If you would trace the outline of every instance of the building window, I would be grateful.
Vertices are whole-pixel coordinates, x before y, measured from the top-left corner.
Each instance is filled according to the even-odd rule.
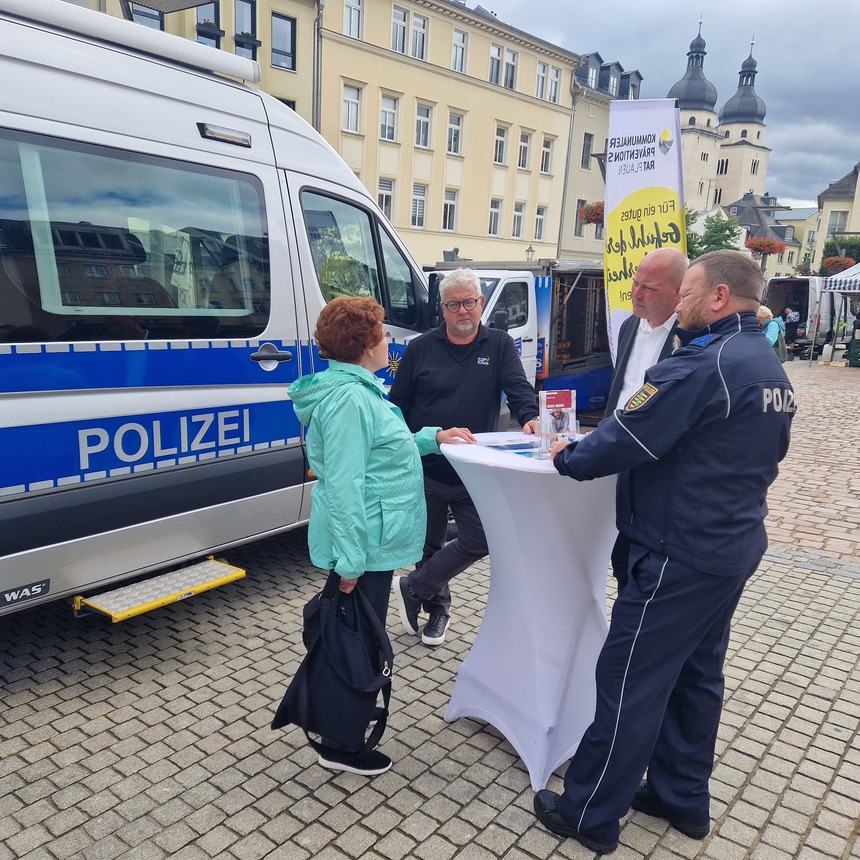
[[[696,117],[692,115],[689,119],[688,123],[691,127],[696,125]]]
[[[550,71],[549,91],[548,100],[553,103],[558,103],[559,101],[561,76],[561,70],[556,67],[552,67]]]
[[[464,73],[466,66],[466,55],[467,35],[464,31],[454,30],[453,37],[451,67],[456,72]]]
[[[457,191],[452,189],[446,189],[444,194],[442,231],[454,231],[456,226],[456,217]]]
[[[848,220],[848,211],[842,211],[834,210],[829,213],[829,217],[826,238],[832,237],[834,233],[842,233],[846,231]]]
[[[412,33],[411,56],[416,59],[422,60],[426,60],[426,47],[428,27],[428,18],[413,14],[412,19]]]
[[[407,11],[394,6],[392,16],[392,29],[391,50],[402,54],[406,53],[408,15]]]
[[[751,163],[750,171],[753,176],[757,175],[759,166],[759,159],[753,159]]]
[[[525,207],[525,204],[521,202],[516,202],[514,206],[512,225],[512,237],[517,239],[522,238],[523,230],[523,223]]]
[[[61,293],[61,301],[64,306],[80,305],[80,295],[78,291],[62,290]]]
[[[575,211],[576,213],[575,217],[574,234],[575,237],[582,237],[584,234],[583,210],[586,204],[586,200],[577,198]]]
[[[118,292],[108,291],[95,291],[94,296],[96,303],[104,305],[119,305],[121,304]]]
[[[540,170],[541,174],[551,174],[553,140],[544,137],[541,151]]]
[[[427,186],[419,184],[413,184],[411,220],[411,226],[417,228],[424,228],[425,224],[425,213]]]
[[[257,30],[256,25],[256,4],[255,0],[235,0],[235,27],[236,35],[240,35],[255,38]]]
[[[537,206],[536,211],[534,233],[534,237],[535,241],[542,241],[544,237],[546,217],[546,207],[542,206]]]
[[[597,89],[598,85],[598,70],[596,66],[590,65],[587,72],[587,86],[593,89]]]
[[[447,144],[447,153],[460,156],[462,143],[462,131],[463,117],[455,113],[449,113]]]
[[[586,132],[583,136],[583,140],[580,165],[582,169],[589,170],[591,169],[591,157],[593,149],[594,135],[591,133]]]
[[[700,160],[704,163],[706,163],[709,159],[709,153],[705,152],[702,152],[701,155]]]
[[[604,236],[604,225],[601,223],[597,223],[595,226],[595,240],[602,240]]]
[[[639,84],[637,83],[631,82],[629,88],[628,95],[628,99],[634,100],[638,99],[639,93]],[[708,120],[707,124],[710,125],[710,120]]]
[[[394,141],[396,136],[396,127],[397,99],[389,96],[382,96],[381,102],[380,123],[380,138],[386,140]]]
[[[535,96],[539,99],[544,99],[546,95],[546,88],[548,69],[548,65],[542,62],[538,62],[537,67],[535,92]]]
[[[777,259],[777,263],[779,264],[783,264],[784,260],[784,251],[783,251],[778,254]]]
[[[793,251],[789,251],[788,254],[787,259],[787,263],[790,265],[794,263],[795,256],[795,252]]]
[[[518,167],[521,169],[529,169],[531,134],[526,132],[521,132],[518,153]]]
[[[296,67],[296,19],[273,13],[272,18],[272,64],[279,68],[295,71]]]
[[[142,305],[156,305],[156,298],[154,293],[144,292],[135,292],[133,295],[136,303]]]
[[[160,30],[164,30],[164,24],[163,13],[152,10],[134,3],[131,4],[132,14],[132,20],[137,23],[155,29]]]
[[[786,241],[793,241],[795,234],[795,228],[792,226],[787,226],[785,229],[785,237],[784,237]]]
[[[728,159],[719,159],[717,169],[717,175],[725,175],[728,171]]]
[[[505,164],[505,154],[507,134],[507,129],[502,126],[497,126],[495,134],[493,162],[497,164]]]
[[[392,218],[393,194],[393,180],[379,178],[378,202],[378,206],[387,219],[391,222]]]
[[[220,48],[223,32],[220,28],[220,5],[215,1],[197,6],[197,39],[211,47]]]
[[[358,87],[350,85],[344,85],[343,92],[343,103],[342,130],[357,133],[359,132],[360,100],[361,92]]]
[[[419,104],[417,107],[415,144],[417,147],[426,148],[430,146],[430,131],[431,109],[429,106]]]
[[[362,30],[362,4],[363,0],[344,0],[344,34],[353,38],[360,39]]]
[[[107,269],[104,265],[92,264],[85,264],[83,267],[84,273],[86,277],[105,279],[108,277],[108,273]]]
[[[502,56],[503,50],[501,46],[491,43],[490,47],[489,74],[488,78],[489,82],[495,85],[499,85],[501,81],[501,74]]]
[[[722,189],[718,189],[715,191],[714,200],[714,205],[718,205],[721,201],[722,195]]]
[[[493,236],[499,236],[499,232],[501,215],[501,199],[492,199],[490,205],[488,231],[488,235]]]
[[[609,78],[609,92],[610,96],[615,97],[618,95],[619,81],[619,77],[615,74],[611,74]]]
[[[740,136],[743,139],[747,138],[748,134],[747,130],[745,129],[741,131]]]
[[[518,56],[516,52],[509,50],[505,50],[504,74],[503,83],[505,88],[512,90],[516,89],[516,80],[517,62]]]

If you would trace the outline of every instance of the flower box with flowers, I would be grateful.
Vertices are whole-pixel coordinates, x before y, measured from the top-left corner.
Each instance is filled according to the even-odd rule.
[[[597,201],[597,202],[584,205],[582,208],[582,221],[586,224],[597,224],[602,226],[604,222],[604,201]]]

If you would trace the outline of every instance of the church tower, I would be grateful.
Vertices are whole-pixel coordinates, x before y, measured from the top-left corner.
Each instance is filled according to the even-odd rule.
[[[753,57],[751,45],[750,55],[743,63],[739,75],[739,84],[736,93],[727,101],[720,114],[718,130],[721,140],[716,175],[716,192],[711,201],[719,206],[742,198],[748,191],[760,196],[764,193],[770,149],[764,145],[764,136],[766,107],[764,102],[755,92],[754,84],[757,73],[757,63]]]
[[[715,181],[718,158],[722,137],[717,131],[718,119],[715,109],[717,89],[704,75],[705,41],[701,35],[701,20],[698,34],[690,44],[686,74],[668,91],[667,98],[676,99],[680,110],[681,139],[684,180],[684,201],[689,210],[700,212],[713,208],[716,185]]]

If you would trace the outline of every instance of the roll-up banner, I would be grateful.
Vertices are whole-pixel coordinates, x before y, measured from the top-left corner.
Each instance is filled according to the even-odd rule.
[[[662,247],[677,247],[686,254],[686,233],[683,206],[683,183],[680,126],[680,114],[674,99],[615,100],[610,103],[609,134],[606,151],[606,180],[604,261],[609,337],[612,356],[615,362],[618,332],[623,321],[632,311],[632,279],[640,261],[649,251]]]

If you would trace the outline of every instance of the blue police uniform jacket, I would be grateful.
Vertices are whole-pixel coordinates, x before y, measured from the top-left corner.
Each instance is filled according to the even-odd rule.
[[[790,425],[795,409],[795,394],[772,347],[763,335],[753,313],[733,314],[698,332],[678,331],[683,345],[647,371],[643,386],[622,409],[607,417],[581,441],[562,450],[553,460],[558,471],[581,481],[620,472],[616,505],[617,528],[629,539],[695,569],[715,575],[738,575],[751,572],[768,547],[764,521],[767,514],[766,493],[789,446]]]

